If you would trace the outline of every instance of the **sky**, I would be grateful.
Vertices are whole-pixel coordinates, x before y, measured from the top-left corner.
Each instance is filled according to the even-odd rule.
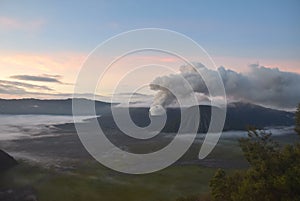
[[[266,68],[277,68],[282,72],[300,73],[300,1],[294,0],[279,1],[275,0],[229,1],[206,1],[198,0],[180,1],[172,0],[160,1],[132,0],[118,1],[114,0],[106,1],[97,0],[93,1],[20,1],[0,0],[0,98],[22,98],[26,97],[47,98],[55,98],[68,97],[73,91],[75,81],[82,64],[90,52],[102,42],[116,35],[129,30],[145,28],[156,28],[169,29],[183,34],[191,38],[203,47],[213,59],[217,66],[223,66],[238,73],[246,73],[249,69],[248,65],[257,64]],[[110,83],[117,72],[112,72],[103,90],[96,93],[105,96],[111,94]]]

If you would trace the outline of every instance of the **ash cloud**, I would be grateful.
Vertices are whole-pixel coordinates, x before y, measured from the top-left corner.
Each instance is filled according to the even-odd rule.
[[[223,81],[227,97],[229,101],[243,101],[277,108],[290,109],[295,108],[300,101],[300,75],[295,73],[281,71],[277,68],[268,68],[254,64],[249,66],[249,72],[245,73],[239,73],[232,70],[226,69],[223,67],[219,67],[217,71],[211,70],[200,63],[197,63],[193,65],[207,78],[209,87],[217,87],[218,72],[219,73]],[[169,89],[175,92],[179,97],[183,97],[191,93],[195,92],[208,98],[209,96],[207,88],[201,76],[197,72],[193,66],[186,65],[180,67],[180,73],[171,75],[158,77],[151,82],[150,89],[157,91],[152,106],[160,105],[166,107],[175,100],[175,96],[171,93]],[[193,90],[191,91],[185,84],[184,80],[189,83]]]
[[[175,94],[179,98],[183,98],[191,93],[196,92],[203,93],[207,91],[206,86],[200,76],[195,69],[191,66],[180,66],[180,74],[170,74],[172,75],[158,77],[150,83],[150,89],[156,91],[157,91],[152,105],[162,105],[163,107],[167,106],[172,103],[176,99]],[[198,69],[204,69],[205,67],[201,64],[197,64]]]
[[[277,68],[268,68],[261,66],[255,64],[250,66],[250,71],[245,74],[235,72],[230,70],[226,70],[223,66],[218,69],[220,73],[224,83],[227,95],[233,99],[246,101],[264,105],[271,106],[279,108],[295,108],[300,101],[300,75],[296,73],[287,72],[281,71]]]

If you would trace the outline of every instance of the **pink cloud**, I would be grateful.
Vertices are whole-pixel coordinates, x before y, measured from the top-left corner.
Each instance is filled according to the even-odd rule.
[[[29,21],[21,20],[18,19],[1,16],[0,17],[0,29],[11,30],[22,30],[29,31],[36,30],[43,26],[45,23],[45,21],[41,19],[33,20]]]
[[[0,79],[5,80],[9,79],[12,75],[40,75],[47,74],[56,75],[60,75],[64,78],[61,80],[65,83],[74,83],[76,79],[77,74],[86,55],[85,53],[75,52],[68,52],[46,53],[32,53],[10,52],[0,52],[0,68],[1,72]],[[49,83],[50,87],[54,89],[59,92],[72,92],[72,85],[62,85],[54,83]]]
[[[21,53],[17,52],[13,53],[9,53],[1,52],[0,59],[0,65],[4,67],[5,66],[13,66],[20,69],[25,68],[39,71],[38,70],[46,72],[50,72],[54,70],[71,69],[78,68],[83,60],[86,54],[82,53],[74,52],[69,52],[47,53]]]

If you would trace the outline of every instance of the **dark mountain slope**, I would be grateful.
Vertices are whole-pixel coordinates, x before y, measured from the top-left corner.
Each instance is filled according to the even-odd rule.
[[[264,107],[252,104],[238,102],[229,104],[227,108],[227,115],[224,130],[244,130],[249,125],[255,126],[261,128],[271,126],[290,126],[294,125],[294,113],[266,108]],[[58,100],[48,100],[28,99],[10,100],[0,99],[0,114],[36,114],[59,115],[72,115],[72,99]],[[97,115],[101,115],[102,116],[98,119],[102,127],[107,128],[117,128],[112,117],[111,110],[111,104],[105,102],[95,101],[95,107]],[[181,119],[181,113],[179,108],[167,108],[167,119],[165,127],[163,129],[164,132],[176,132],[179,127]],[[130,114],[132,119],[139,127],[144,127],[150,124],[149,112],[149,108],[143,107],[145,108],[130,108]],[[205,105],[199,106],[200,114],[199,132],[207,132],[211,117],[211,111],[212,107],[217,113],[222,109]],[[91,102],[91,100],[83,99],[74,99],[74,101],[78,101],[83,104]],[[92,115],[87,113],[84,108],[80,111],[80,115]],[[196,106],[183,109],[186,111],[194,111]],[[74,126],[65,124],[65,127],[74,128]],[[123,108],[117,108],[122,112]],[[154,119],[160,117],[151,117]]]
[[[259,128],[270,126],[290,126],[294,125],[294,113],[278,110],[268,108],[248,103],[239,102],[233,103],[228,105],[227,110],[226,127],[230,128],[239,129],[245,129],[245,127],[249,125],[253,125]]]
[[[35,114],[58,115],[72,115],[72,99],[56,100],[50,100],[28,99],[11,99],[13,100],[0,99],[0,114]],[[99,101],[95,101],[95,105],[96,111],[97,114],[101,114],[110,109],[111,104],[109,103]],[[74,99],[74,101],[85,102],[91,102],[91,100],[83,99]],[[82,115],[90,115],[92,114],[88,114],[84,111],[82,111]]]
[[[260,128],[272,126],[290,126],[294,125],[294,114],[290,112],[283,111],[266,108],[259,106],[251,104],[245,103],[235,103],[229,105],[227,109],[227,114],[224,127],[224,130],[245,130],[249,125],[254,126]],[[163,129],[163,132],[177,132],[181,121],[181,113],[179,108],[167,108],[167,119],[166,124]],[[199,106],[200,115],[200,119],[198,132],[207,132],[211,118],[211,109],[215,109],[217,118],[219,118],[218,113],[222,111],[220,108],[204,105]],[[132,119],[136,124],[141,127],[145,127],[150,124],[149,108],[130,108],[130,114]],[[111,113],[107,113],[98,118],[99,122],[103,128],[117,128],[112,117]],[[184,111],[196,109],[197,106],[182,110]],[[124,110],[124,108],[119,108],[119,110]],[[153,118],[160,118],[158,117],[150,117]]]

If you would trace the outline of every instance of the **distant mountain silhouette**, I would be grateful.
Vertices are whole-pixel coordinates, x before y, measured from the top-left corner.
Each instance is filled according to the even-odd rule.
[[[272,126],[290,126],[294,125],[294,113],[290,112],[272,109],[248,103],[237,102],[235,103],[230,103],[227,108],[227,113],[224,130],[245,130],[250,125],[260,128]],[[35,114],[58,115],[72,115],[72,99],[58,100],[21,99],[15,100],[10,100],[0,99],[0,114]],[[113,119],[111,112],[111,104],[109,103],[99,101],[95,101],[95,106],[96,114],[102,116],[98,118],[98,120],[103,128],[109,128],[118,129]],[[213,109],[217,114],[222,110],[219,108],[206,105],[201,105],[183,109],[183,111],[195,110],[195,107],[199,107],[200,113],[199,132],[207,132],[211,117],[211,110]],[[177,132],[180,125],[181,117],[181,112],[179,108],[167,108],[167,118],[166,123],[163,129],[163,132]],[[130,109],[130,114],[133,121],[140,127],[145,127],[150,124],[149,108],[145,107],[134,107]],[[70,124],[66,124],[58,126],[62,128],[74,130],[74,125]],[[74,99],[74,101],[89,102],[92,100],[84,99]],[[92,115],[83,110],[79,113],[82,115]],[[118,110],[122,112],[125,108],[119,107]],[[151,117],[153,119],[160,117]]]
[[[246,126],[252,125],[261,128],[271,126],[293,126],[295,123],[295,114],[291,112],[284,111],[267,108],[249,103],[238,102],[232,103],[228,105],[227,110],[227,116],[225,125],[225,129],[232,129],[230,128],[239,129],[245,129]]]
[[[141,108],[130,108],[130,116],[132,120],[137,126],[141,127],[145,127],[149,125],[151,121],[150,119],[154,120],[159,121],[161,117],[157,116],[149,116],[149,108],[143,107],[139,107]],[[167,108],[167,116],[166,123],[162,131],[165,132],[177,132],[179,128],[181,120],[181,110],[178,108]],[[200,124],[201,129],[199,131],[204,133],[207,129],[209,124],[211,112],[211,107],[209,106],[199,106],[201,119]],[[105,128],[116,129],[117,127],[111,113],[107,113],[98,118],[99,124],[100,122],[101,127]],[[184,108],[183,111],[187,112],[194,109],[193,107],[189,108]],[[122,110],[126,111],[128,109],[124,108],[118,108],[119,113],[122,113]]]
[[[0,114],[34,114],[57,115],[72,115],[72,99],[56,100],[51,100],[29,99],[12,99],[8,100],[4,99],[0,99]],[[111,104],[109,103],[99,101],[95,101],[95,109],[97,114],[101,114],[110,109]],[[83,99],[73,99],[74,101],[85,102],[90,102],[93,100]],[[83,115],[92,115],[83,110],[81,113]]]
[[[228,105],[226,118],[224,128],[224,130],[245,130],[249,126],[256,126],[257,128],[261,128],[273,126],[290,126],[294,125],[294,113],[290,112],[283,111],[271,109],[248,103],[243,103],[239,102]],[[211,119],[211,110],[213,110],[217,113],[216,117],[219,118],[218,113],[220,113],[221,109],[217,107],[213,107],[205,105],[201,105],[184,109],[183,111],[192,110],[197,109],[194,107],[199,107],[200,115],[200,120],[199,125],[198,132],[203,133],[207,132]],[[165,132],[177,132],[179,128],[181,120],[181,112],[179,108],[167,108],[167,118],[166,123],[162,131]],[[150,124],[149,108],[130,108],[130,115],[133,121],[136,125],[141,127],[145,127]],[[107,113],[98,118],[99,122],[103,128],[117,128],[112,116],[111,113]],[[123,107],[118,110],[125,110]],[[157,117],[151,117],[154,118],[159,118]]]

